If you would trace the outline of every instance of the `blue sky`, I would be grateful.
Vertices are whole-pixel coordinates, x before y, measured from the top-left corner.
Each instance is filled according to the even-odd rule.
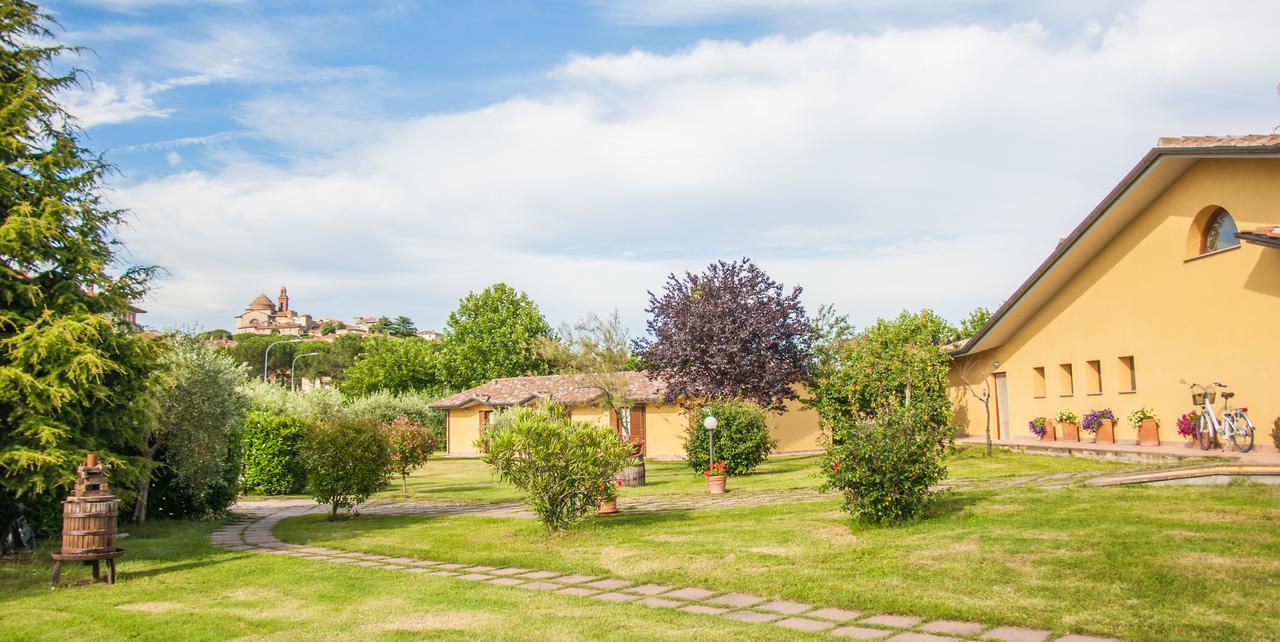
[[[91,49],[74,61],[93,81],[65,98],[85,126],[88,143],[120,167],[110,198],[134,214],[122,234],[133,262],[160,264],[170,272],[144,304],[152,326],[225,327],[253,296],[288,284],[296,308],[323,317],[407,313],[422,327],[439,327],[460,296],[500,279],[531,293],[554,323],[617,308],[635,331],[642,329],[646,296],[670,271],[697,270],[714,259],[752,256],[778,280],[804,286],[809,307],[832,302],[860,325],[903,308],[930,306],[955,319],[976,305],[997,306],[1160,135],[1267,132],[1280,121],[1280,46],[1269,28],[1280,10],[1272,2],[1001,2],[993,0],[703,0],[524,2],[62,0],[47,4],[62,26],[61,39]]]

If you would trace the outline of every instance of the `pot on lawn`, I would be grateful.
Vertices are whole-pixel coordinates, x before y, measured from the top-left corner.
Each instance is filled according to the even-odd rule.
[[[1102,419],[1097,428],[1095,435],[1095,443],[1102,444],[1115,444],[1114,433],[1114,428],[1113,421],[1109,419]]]
[[[1138,429],[1139,445],[1146,446],[1159,446],[1160,442],[1158,434],[1158,426],[1154,419],[1143,419],[1140,424]]]
[[[1044,434],[1040,436],[1040,441],[1055,441],[1056,438],[1055,427],[1052,421],[1046,420]]]
[[[1078,423],[1065,423],[1060,424],[1062,429],[1062,441],[1071,442],[1080,442]]]
[[[708,476],[707,478],[709,493],[713,495],[718,495],[725,494],[725,489],[727,478],[727,476],[719,475],[721,476]]]
[[[643,456],[639,456],[634,460],[632,465],[624,467],[617,477],[623,487],[639,487],[645,485],[645,464]]]
[[[598,513],[599,515],[615,514],[619,511],[616,497],[614,499],[600,502]]]

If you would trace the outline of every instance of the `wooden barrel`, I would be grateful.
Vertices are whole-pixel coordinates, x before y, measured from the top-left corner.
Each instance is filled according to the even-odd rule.
[[[624,487],[637,487],[645,485],[645,466],[643,457],[639,457],[636,461],[634,465],[623,468],[618,477]]]
[[[62,536],[62,555],[73,555],[108,553],[117,551],[117,522],[118,500],[110,498],[105,501],[94,501],[90,498],[79,498],[73,497],[64,502],[64,510]]]

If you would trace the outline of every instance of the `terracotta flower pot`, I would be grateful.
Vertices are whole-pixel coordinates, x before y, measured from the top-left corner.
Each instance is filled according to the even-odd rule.
[[[1113,420],[1108,419],[1102,419],[1095,434],[1095,443],[1102,444],[1115,444]]]
[[[1160,445],[1157,423],[1151,419],[1143,419],[1138,429],[1139,441],[1139,445],[1146,446],[1156,446]]]
[[[707,476],[708,487],[710,494],[715,495],[724,494],[727,478],[727,476]]]
[[[1055,431],[1055,427],[1052,421],[1046,420],[1045,425],[1045,432],[1040,438],[1041,441],[1055,441],[1056,437]]]
[[[618,512],[617,498],[610,500],[601,502],[597,513],[601,515],[614,514]]]
[[[1061,440],[1068,442],[1080,442],[1078,423],[1064,423],[1060,424],[1062,431],[1062,435]]]

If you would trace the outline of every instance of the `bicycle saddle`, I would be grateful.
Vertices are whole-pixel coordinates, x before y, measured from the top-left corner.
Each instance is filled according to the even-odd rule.
[[[1230,399],[1234,397],[1234,392],[1224,392],[1220,395],[1225,399]]]

